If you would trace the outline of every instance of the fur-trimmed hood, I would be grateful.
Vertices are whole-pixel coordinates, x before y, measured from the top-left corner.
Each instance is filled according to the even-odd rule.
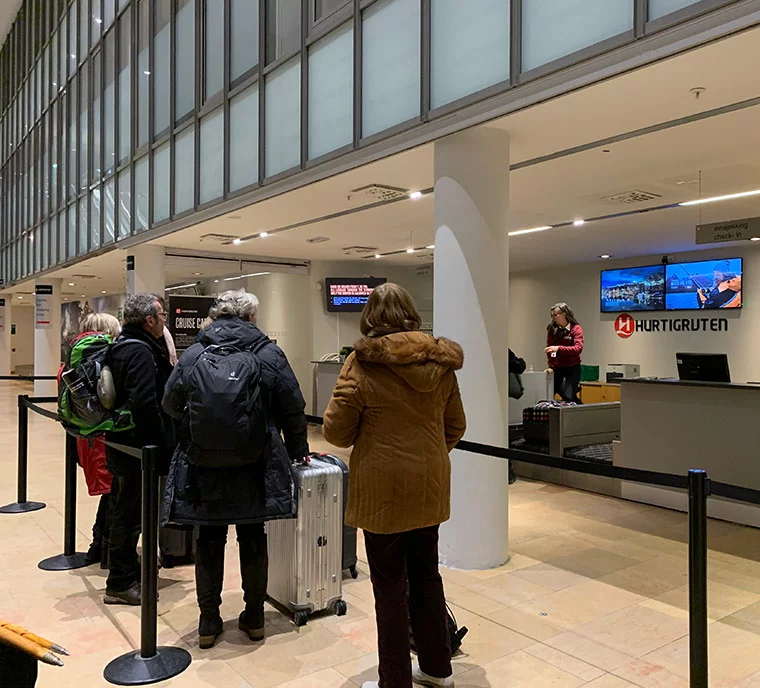
[[[412,387],[420,392],[429,392],[436,388],[445,372],[450,369],[457,370],[462,369],[464,356],[462,348],[454,341],[444,338],[437,338],[417,331],[392,333],[381,337],[364,337],[354,344],[354,353],[357,359],[362,362],[386,365]]]

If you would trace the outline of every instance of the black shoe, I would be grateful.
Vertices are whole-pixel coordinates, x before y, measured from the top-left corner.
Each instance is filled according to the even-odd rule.
[[[218,639],[223,634],[223,621],[218,613],[209,615],[201,614],[199,622],[199,645],[200,649],[209,649],[213,647]]]
[[[104,598],[104,603],[110,605],[119,605],[140,606],[141,602],[141,588],[140,583],[134,582],[124,591],[111,591],[107,587]]]
[[[85,556],[85,564],[89,566],[96,563],[100,563],[102,559],[103,551],[102,544],[93,542],[90,546]]]
[[[239,629],[248,635],[250,640],[256,642],[264,640],[265,636],[265,626],[264,611],[262,606],[261,610],[252,611],[247,609],[240,614],[239,619]]]

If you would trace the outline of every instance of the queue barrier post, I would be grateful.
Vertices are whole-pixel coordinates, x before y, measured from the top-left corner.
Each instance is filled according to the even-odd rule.
[[[690,688],[708,688],[708,619],[707,596],[707,497],[709,493],[709,480],[704,470],[690,470],[688,475],[689,507],[689,604]]]
[[[157,646],[158,554],[158,448],[154,446],[144,447],[142,454],[142,548],[141,569],[142,579],[141,602],[141,649],[117,657],[106,666],[103,674],[106,681],[118,685],[147,685],[171,678],[183,672],[192,662],[191,654],[182,648],[167,646]]]
[[[0,512],[9,514],[30,512],[45,508],[45,503],[27,500],[28,464],[28,427],[29,409],[27,405],[28,395],[18,395],[18,456],[17,479],[17,502],[0,507]]]
[[[77,467],[78,463],[76,438],[67,433],[65,448],[65,492],[64,515],[64,553],[45,559],[37,564],[40,569],[48,571],[59,571],[79,569],[87,566],[85,553],[76,551],[76,517]]]

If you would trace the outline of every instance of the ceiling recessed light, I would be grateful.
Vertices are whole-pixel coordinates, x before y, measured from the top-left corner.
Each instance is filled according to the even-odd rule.
[[[23,298],[23,296],[18,296],[17,298],[20,300],[24,299]]]
[[[70,282],[69,281],[68,286],[72,287],[76,285],[75,284],[74,282]]]
[[[407,250],[406,248],[406,253],[409,254],[413,254],[415,251],[415,249],[413,248],[408,248]]]
[[[232,243],[235,245],[239,245],[242,243],[242,239],[238,238],[235,238]]]
[[[691,201],[679,203],[680,206],[689,206],[715,202],[760,195],[760,189],[749,191],[725,195],[705,198],[706,199],[699,199]]]
[[[760,237],[752,237],[751,236],[750,241],[760,241]]]
[[[265,238],[269,236],[269,233],[267,232],[261,232],[259,235],[260,238]]]
[[[101,292],[102,294],[106,294],[107,292],[107,290],[102,290]]]
[[[430,250],[431,250],[435,249],[435,245],[433,244],[426,246],[426,248]]]
[[[552,226],[542,226],[538,227],[513,231],[508,233],[508,236],[514,236],[533,233],[545,231],[549,230],[553,228]]]
[[[203,274],[200,272],[194,272],[193,275],[196,276],[200,276]]]
[[[599,257],[604,260],[611,258],[611,255],[609,254],[603,254],[599,256]]]
[[[87,295],[83,294],[82,293],[81,298],[86,298],[86,296]]]
[[[414,200],[418,200],[419,199],[423,196],[422,192],[418,191],[414,191],[409,194],[410,199]]]
[[[214,283],[219,283],[219,281],[221,280],[218,279],[214,280]]]
[[[383,257],[382,256],[381,254],[375,254],[375,259],[379,259]]]
[[[581,226],[585,224],[585,220],[581,219],[578,219],[573,222],[574,227],[575,226]]]

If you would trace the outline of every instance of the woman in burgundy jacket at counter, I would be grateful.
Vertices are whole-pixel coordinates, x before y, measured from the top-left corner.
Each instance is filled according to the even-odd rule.
[[[555,394],[559,394],[563,401],[581,403],[578,396],[581,374],[581,356],[584,346],[583,331],[569,306],[565,303],[558,303],[551,308],[551,321],[547,328],[547,346],[545,351],[547,355],[549,368],[554,371],[554,386]]]

